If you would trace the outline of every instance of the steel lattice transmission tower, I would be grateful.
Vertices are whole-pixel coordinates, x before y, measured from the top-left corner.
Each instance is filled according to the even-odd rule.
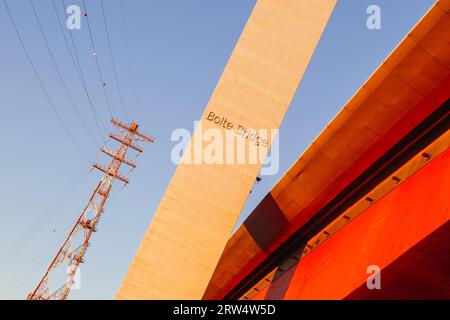
[[[144,152],[134,141],[140,141],[154,143],[154,139],[138,132],[138,125],[134,122],[129,126],[114,119],[110,121],[117,129],[120,135],[112,134],[108,136],[120,143],[116,151],[112,151],[105,148],[101,148],[101,152],[112,158],[110,162],[106,167],[94,162],[93,167],[105,173],[94,190],[87,204],[82,211],[75,224],[36,288],[27,296],[27,300],[65,300],[72,288],[80,263],[84,262],[84,256],[89,245],[89,241],[104,210],[103,209],[116,178],[126,184],[130,181],[119,172],[121,165],[126,164],[133,169],[137,166],[133,161],[126,159],[126,155],[130,148],[140,153]],[[67,281],[55,291],[50,291],[50,277],[55,268],[68,261],[67,276]],[[74,244],[74,237],[80,238],[77,244]]]

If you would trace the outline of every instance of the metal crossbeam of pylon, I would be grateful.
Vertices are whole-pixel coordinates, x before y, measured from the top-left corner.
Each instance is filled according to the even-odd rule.
[[[115,152],[104,148],[100,151],[109,156],[111,160],[108,165],[104,166],[94,163],[93,167],[104,173],[73,227],[35,289],[27,296],[27,300],[66,300],[75,281],[80,263],[84,263],[84,258],[92,233],[96,231],[96,227],[103,212],[103,208],[115,181],[119,180],[126,184],[130,181],[118,172],[123,163],[134,169],[137,164],[125,158],[130,148],[135,150],[140,153],[144,150],[134,142],[139,141],[153,143],[154,139],[145,135],[138,131],[138,125],[134,122],[128,125],[111,118],[111,122],[117,130],[119,135],[111,134],[112,138],[120,143]],[[66,262],[68,263],[66,281],[54,291],[51,290],[50,279],[54,269]],[[77,243],[74,238],[79,238]]]

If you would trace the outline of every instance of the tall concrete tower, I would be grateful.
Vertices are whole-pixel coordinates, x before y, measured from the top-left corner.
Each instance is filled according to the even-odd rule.
[[[156,213],[139,247],[117,294],[116,299],[201,299],[259,172],[262,163],[196,164],[198,152],[186,152],[171,181]],[[336,0],[258,0],[253,11],[206,108],[187,150],[191,149],[199,141],[203,148],[202,131],[215,128],[225,135],[239,126],[243,128],[264,129],[278,129],[296,91],[335,5]],[[270,136],[262,153],[264,158],[272,142]],[[251,139],[246,139],[245,144],[251,144]],[[218,121],[213,120],[218,115]]]

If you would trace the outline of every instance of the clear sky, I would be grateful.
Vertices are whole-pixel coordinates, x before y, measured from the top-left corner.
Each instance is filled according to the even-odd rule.
[[[131,183],[110,199],[81,269],[81,290],[73,290],[70,298],[87,299],[108,299],[113,298],[175,169],[170,159],[170,152],[175,143],[170,140],[171,132],[177,128],[193,128],[193,120],[198,120],[211,95],[254,5],[255,0],[190,0],[124,0],[128,31],[126,37],[121,0],[105,0],[105,8],[114,59],[128,114],[140,122],[143,131],[157,139],[155,145],[146,145],[144,154],[137,159],[139,166],[130,176]],[[0,249],[0,298],[22,299],[35,287],[101,176],[99,172],[91,171],[74,192],[68,193],[89,164],[71,141],[49,105],[34,75],[7,14],[2,0],[0,6],[0,134],[3,142],[0,161],[0,212],[1,218]],[[280,170],[277,175],[264,177],[255,187],[244,208],[239,225],[326,125],[431,6],[433,0],[339,0],[334,12],[280,130]],[[39,74],[58,111],[74,138],[86,154],[93,155],[99,150],[74,112],[53,65],[28,0],[7,0],[15,22]],[[98,141],[99,135],[87,99],[71,61],[50,0],[34,0],[38,15],[63,78],[87,126]],[[88,0],[88,11],[99,62],[106,82],[113,113],[118,118],[125,121],[107,45],[100,0]],[[93,58],[86,18],[82,18],[81,30],[71,31],[78,49],[81,66],[94,107],[108,126],[108,111]],[[371,3],[381,7],[382,29],[369,31],[366,26],[366,9]],[[55,0],[61,19],[65,19],[60,0]],[[71,0],[65,3],[81,5],[81,1]],[[61,196],[70,195],[59,205]],[[128,51],[131,55],[132,68],[130,68]],[[104,163],[104,157],[96,160]]]

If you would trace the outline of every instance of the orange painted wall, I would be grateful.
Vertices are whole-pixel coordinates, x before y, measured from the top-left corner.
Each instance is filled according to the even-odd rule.
[[[253,299],[342,299],[367,281],[366,267],[370,265],[377,265],[382,269],[449,220],[450,170],[450,148],[367,210],[348,225],[286,272],[272,284],[259,292]]]

